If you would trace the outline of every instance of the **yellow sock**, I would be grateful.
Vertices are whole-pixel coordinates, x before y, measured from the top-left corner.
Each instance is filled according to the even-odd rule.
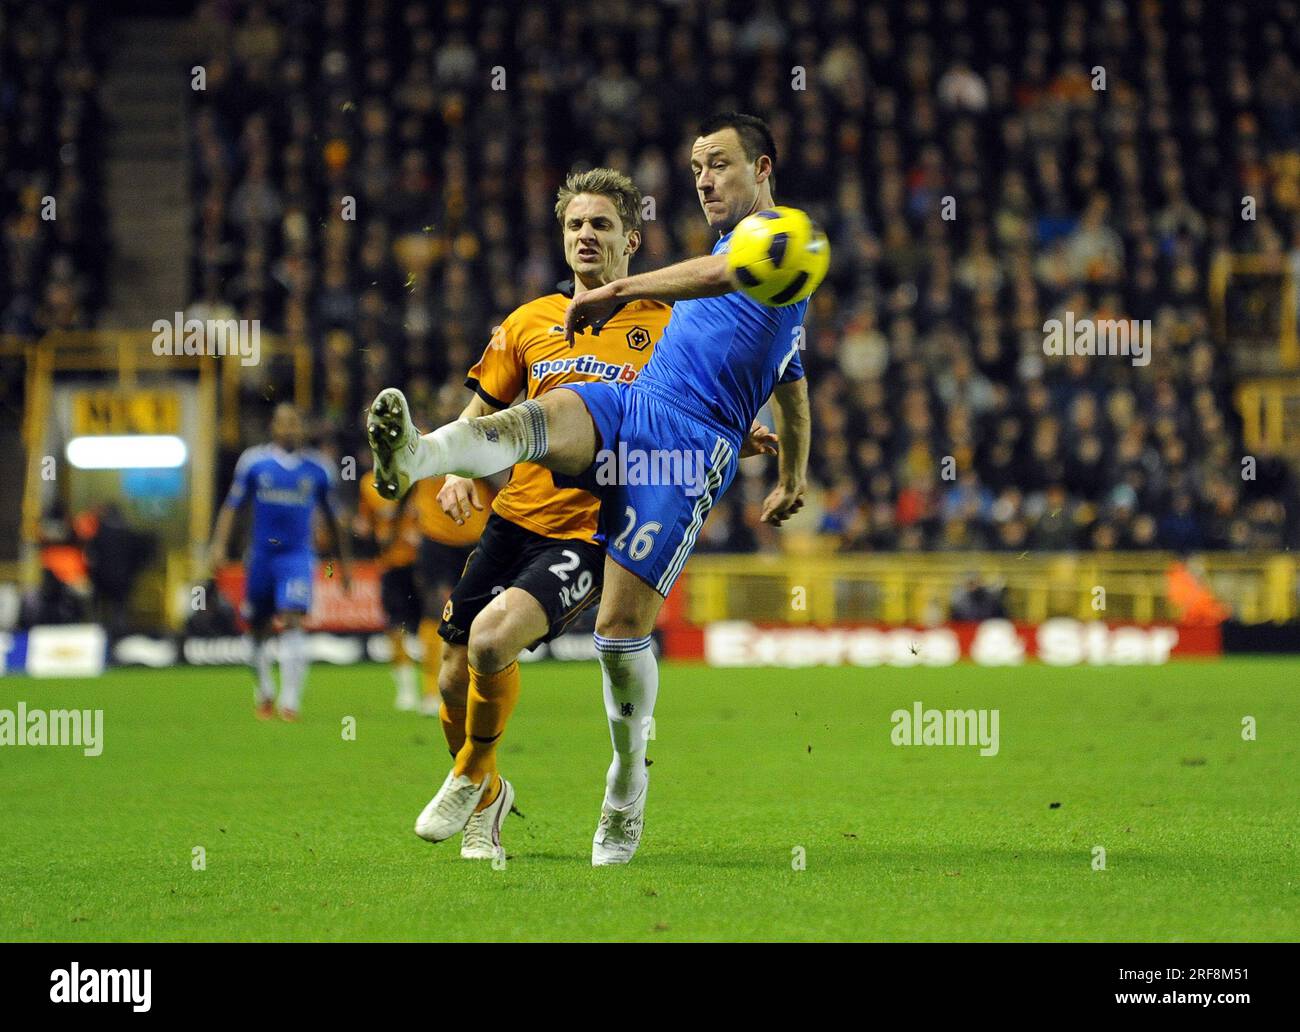
[[[491,777],[494,782],[477,808],[482,809],[494,801],[500,788],[495,755],[497,745],[520,694],[520,676],[517,660],[501,671],[483,675],[471,666],[466,725],[467,739],[457,755],[454,770],[457,775],[467,775],[477,784],[485,777]]]
[[[392,661],[394,666],[403,666],[409,659],[405,644],[405,628],[399,627],[388,630],[388,637],[392,646]]]
[[[438,684],[442,652],[442,641],[437,632],[438,622],[431,619],[421,619],[418,629],[418,636],[424,651],[423,672],[424,681],[423,692],[426,698],[436,698],[439,694]]]
[[[463,706],[450,707],[445,697],[440,705],[439,714],[444,735],[451,755],[456,758],[466,743],[466,731],[467,709]]]

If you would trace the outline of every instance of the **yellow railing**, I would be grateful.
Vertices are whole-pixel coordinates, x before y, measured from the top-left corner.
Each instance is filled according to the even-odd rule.
[[[860,621],[893,624],[926,624],[947,619],[952,594],[972,573],[985,583],[1005,584],[1009,616],[1034,623],[1056,616],[1140,621],[1176,620],[1178,614],[1168,603],[1165,572],[1177,557],[1165,553],[996,554],[984,553],[896,554],[695,556],[687,568],[687,617],[697,623],[728,619],[817,624]],[[1198,556],[1211,591],[1246,623],[1282,622],[1296,618],[1300,559],[1288,554],[1232,554]]]
[[[1267,448],[1275,453],[1285,453],[1288,448],[1288,440],[1292,440],[1291,452],[1300,452],[1300,445],[1293,442],[1300,441],[1300,379],[1273,378],[1250,379],[1237,387],[1235,393],[1236,407],[1242,419],[1243,443],[1249,452]]]
[[[1217,256],[1210,270],[1208,288],[1213,328],[1217,339],[1222,345],[1231,342],[1227,322],[1227,293],[1233,278],[1277,278],[1279,282],[1277,341],[1279,366],[1283,370],[1300,370],[1300,337],[1297,325],[1297,299],[1296,280],[1290,263],[1284,256],[1255,254],[1237,255],[1224,253]]]

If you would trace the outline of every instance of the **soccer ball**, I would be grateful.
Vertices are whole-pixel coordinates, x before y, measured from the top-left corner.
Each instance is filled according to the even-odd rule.
[[[729,241],[728,262],[745,294],[764,305],[778,307],[794,304],[810,296],[822,282],[829,266],[830,250],[827,238],[804,211],[789,207],[776,207],[749,215],[736,226]]]

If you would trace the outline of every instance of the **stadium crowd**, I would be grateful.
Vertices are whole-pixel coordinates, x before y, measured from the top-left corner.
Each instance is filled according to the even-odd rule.
[[[1077,1],[1029,5],[999,0],[797,0],[483,4],[326,0],[320,3],[204,0],[195,14],[191,62],[207,69],[206,90],[192,93],[193,298],[312,342],[317,354],[318,422],[344,451],[361,449],[358,412],[383,385],[403,384],[426,424],[452,417],[464,402],[463,377],[498,321],[565,277],[552,208],[556,186],[569,167],[608,164],[628,171],[655,207],[634,272],[706,252],[712,245],[683,157],[700,119],[720,109],[750,110],[769,119],[778,144],[776,199],[806,208],[829,231],[835,261],[808,312],[805,363],[814,404],[813,506],[817,526],[847,549],[1277,548],[1300,545],[1295,477],[1281,456],[1258,454],[1247,478],[1229,359],[1212,338],[1207,313],[1209,266],[1222,251],[1300,256],[1300,24],[1296,3]],[[1152,321],[1150,364],[1119,356],[1046,356],[1043,323],[1066,314]],[[752,462],[708,523],[700,548],[738,551],[778,546],[757,515],[774,467]],[[61,59],[43,64],[93,86],[93,60],[65,34]],[[94,123],[93,104],[81,92],[74,111],[39,125],[61,140]],[[42,230],[49,261],[25,265],[33,281],[79,243],[53,244],[56,230]],[[23,218],[5,220],[6,275],[13,281]],[[14,129],[35,102],[5,103],[6,148],[14,151]],[[83,211],[81,245],[93,237],[94,213]],[[1242,196],[1255,198],[1256,218],[1242,219]],[[61,173],[84,180],[92,173],[75,162]],[[96,266],[72,263],[93,284]]]
[[[106,219],[102,206],[102,114],[99,95],[106,54],[94,4],[19,5],[6,1],[0,4],[0,333],[33,338],[47,331],[89,328],[103,305],[107,251]]]

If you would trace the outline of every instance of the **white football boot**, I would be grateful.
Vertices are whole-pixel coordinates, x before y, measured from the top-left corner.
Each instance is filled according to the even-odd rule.
[[[410,488],[413,481],[406,468],[415,455],[420,435],[411,418],[407,401],[403,393],[395,388],[385,388],[376,397],[369,408],[367,422],[367,435],[374,460],[373,473],[375,486],[380,495],[393,501],[402,498]]]
[[[507,779],[500,777],[501,784],[497,799],[485,808],[473,813],[465,827],[460,854],[462,858],[474,860],[491,860],[503,853],[500,835],[501,828],[511,809],[515,795],[513,787]]]
[[[415,834],[429,842],[441,842],[464,830],[479,803],[491,784],[491,778],[486,776],[480,784],[474,784],[467,775],[456,776],[453,768],[437,793],[423,809],[415,824]]]
[[[602,805],[602,813],[593,839],[592,856],[592,866],[600,866],[626,864],[631,860],[639,845],[643,828],[648,782],[648,776],[638,797],[621,809],[610,804],[607,792]]]

